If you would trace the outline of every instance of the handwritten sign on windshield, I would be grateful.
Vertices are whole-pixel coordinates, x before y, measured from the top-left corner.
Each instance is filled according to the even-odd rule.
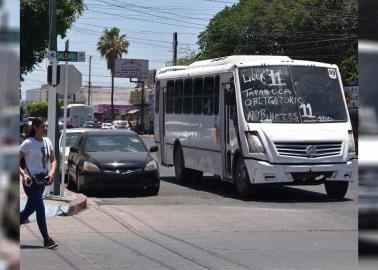
[[[297,104],[303,102],[303,100],[295,95],[291,81],[288,69],[286,66],[277,66],[275,67],[254,67],[242,69],[240,71],[240,82],[243,107],[246,119],[249,122],[263,122],[267,123],[272,122],[298,122],[299,120],[297,108]]]

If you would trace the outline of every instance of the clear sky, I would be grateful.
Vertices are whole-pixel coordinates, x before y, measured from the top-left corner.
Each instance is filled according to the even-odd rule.
[[[178,32],[178,57],[186,56],[188,51],[197,49],[197,35],[204,30],[212,17],[226,6],[230,6],[238,0],[134,0],[86,0],[85,3],[87,7],[83,14],[68,32],[68,36],[70,43],[70,51],[86,51],[86,62],[80,63],[73,63],[81,72],[83,76],[83,85],[88,85],[89,63],[89,56],[92,56],[92,73],[91,77],[92,85],[111,86],[110,72],[106,68],[106,63],[96,49],[96,44],[104,28],[116,26],[121,29],[121,34],[126,34],[129,43],[128,54],[122,57],[126,58],[145,59],[149,60],[149,69],[165,67],[167,62],[172,60],[173,51],[172,46],[173,32]],[[27,75],[21,86],[23,90],[39,87],[46,82],[47,59],[31,73]],[[132,86],[127,79],[115,79],[115,86]],[[64,41],[58,37],[58,50],[64,50]]]

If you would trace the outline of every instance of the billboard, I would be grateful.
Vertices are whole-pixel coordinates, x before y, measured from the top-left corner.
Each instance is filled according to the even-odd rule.
[[[126,59],[120,58],[122,59],[116,59],[115,62],[115,77],[120,78],[131,78],[144,79],[148,79],[148,60],[138,59]]]

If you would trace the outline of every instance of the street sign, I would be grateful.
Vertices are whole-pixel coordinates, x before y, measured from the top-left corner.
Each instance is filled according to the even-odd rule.
[[[138,59],[124,59],[120,58],[122,59],[116,59],[115,64],[115,77],[122,78],[128,78],[147,79],[148,77],[148,65],[149,61],[148,60]]]
[[[78,62],[85,62],[85,52],[80,52],[62,51],[57,51],[57,60],[60,61]]]
[[[79,90],[82,85],[82,75],[79,70],[77,70],[75,66],[71,65],[68,65],[68,83],[67,92],[69,95],[73,94],[77,91]],[[64,95],[65,83],[65,79],[64,81],[65,75],[65,65],[58,65],[61,67],[60,70],[60,77],[61,79],[59,84],[57,87],[57,93]]]

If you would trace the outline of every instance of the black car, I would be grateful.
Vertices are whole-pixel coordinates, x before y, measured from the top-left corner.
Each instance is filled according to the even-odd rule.
[[[153,147],[148,150],[141,138],[134,132],[126,130],[89,130],[82,133],[70,149],[68,160],[68,185],[71,187],[76,186],[76,190],[80,191],[84,188],[101,189],[111,187],[119,188],[123,187],[132,188],[142,188],[152,195],[158,194],[160,183],[159,170],[157,161],[152,158],[150,152],[156,152],[158,147]]]

